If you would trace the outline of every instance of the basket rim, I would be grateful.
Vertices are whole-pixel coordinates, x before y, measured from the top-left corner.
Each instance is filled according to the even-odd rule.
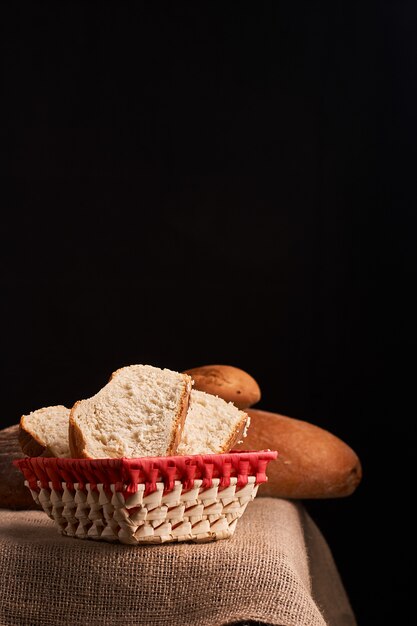
[[[78,484],[78,488],[83,489],[88,483],[91,489],[96,490],[98,484],[103,485],[104,489],[110,490],[110,485],[114,485],[115,490],[128,496],[136,492],[139,484],[145,484],[145,493],[149,494],[158,489],[156,482],[163,483],[165,493],[173,489],[176,481],[181,481],[184,491],[192,489],[195,479],[202,479],[202,488],[206,489],[211,487],[213,478],[220,478],[219,489],[229,487],[231,477],[237,478],[237,487],[241,488],[247,484],[249,476],[255,476],[255,483],[259,484],[267,481],[266,469],[269,462],[277,458],[278,452],[274,450],[242,451],[235,450],[227,453],[195,455],[154,457],[83,459],[44,457],[27,457],[13,460],[13,464],[22,472],[31,489],[38,492],[43,488],[52,488],[62,493],[64,482],[67,488],[74,489],[74,484]]]

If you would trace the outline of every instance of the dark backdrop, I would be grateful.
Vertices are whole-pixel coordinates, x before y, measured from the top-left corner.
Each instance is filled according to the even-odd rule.
[[[258,380],[264,393],[259,407],[307,420],[332,431],[352,446],[362,459],[365,478],[355,494],[347,499],[305,503],[330,543],[360,624],[395,623],[406,597],[405,578],[392,570],[409,554],[397,536],[406,537],[407,515],[399,499],[411,406],[404,403],[408,381],[405,368],[399,384],[395,381],[408,352],[412,354],[411,313],[405,295],[413,291],[415,231],[408,222],[415,209],[411,195],[415,173],[416,42],[416,12],[414,3],[311,2],[156,6],[152,8],[139,3],[34,3],[2,11],[4,58],[2,149],[5,157],[2,169],[3,383],[1,421],[4,426],[18,422],[21,414],[49,404],[70,404],[99,390],[114,369],[132,363],[147,363],[179,370],[203,364],[226,363],[246,369]]]

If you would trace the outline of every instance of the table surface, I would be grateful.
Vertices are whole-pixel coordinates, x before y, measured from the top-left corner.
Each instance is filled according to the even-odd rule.
[[[57,624],[124,625],[219,626],[236,622],[269,624],[279,626],[355,626],[356,622],[330,550],[324,538],[301,504],[279,499],[258,497],[249,505],[237,525],[235,535],[230,539],[204,544],[181,543],[156,546],[130,546],[70,538],[60,535],[54,523],[42,512],[0,510],[0,570],[7,573],[0,582],[0,623],[5,626],[53,626]]]

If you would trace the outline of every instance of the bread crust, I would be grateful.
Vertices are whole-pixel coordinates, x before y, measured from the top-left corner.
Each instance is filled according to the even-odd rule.
[[[174,426],[169,444],[168,446],[167,455],[172,455],[176,452],[181,439],[189,406],[191,390],[192,388],[192,380],[190,376],[183,374],[186,385],[181,397],[181,407],[174,422]]]
[[[241,419],[234,430],[230,435],[228,439],[225,444],[221,450],[221,453],[226,453],[233,449],[234,446],[242,439],[249,416],[244,412],[240,410]]]
[[[68,432],[69,445],[72,458],[91,458],[86,451],[86,442],[82,433],[78,425],[75,420],[75,412],[77,407],[82,401],[77,401],[72,408],[70,412]]]
[[[113,372],[112,372],[108,381],[109,383],[114,377],[115,379],[116,375],[124,369],[124,367],[120,367],[122,368],[119,368]]]

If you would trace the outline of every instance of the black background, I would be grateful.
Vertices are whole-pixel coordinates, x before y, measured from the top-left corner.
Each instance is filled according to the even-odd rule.
[[[407,597],[405,577],[393,569],[411,558],[405,546],[409,513],[400,495],[404,480],[413,409],[406,394],[414,379],[405,364],[413,352],[411,300],[415,283],[415,243],[414,214],[416,75],[416,9],[414,3],[292,2],[145,5],[141,3],[33,3],[2,10],[3,47],[2,184],[3,383],[1,424],[15,424],[22,414],[43,406],[71,403],[96,392],[116,368],[133,363],[147,363],[179,370],[203,364],[226,363],[246,369],[259,381],[264,395],[258,407],[311,421],[341,437],[358,452],[364,467],[364,480],[353,497],[305,503],[331,546],[360,624],[397,623]]]

